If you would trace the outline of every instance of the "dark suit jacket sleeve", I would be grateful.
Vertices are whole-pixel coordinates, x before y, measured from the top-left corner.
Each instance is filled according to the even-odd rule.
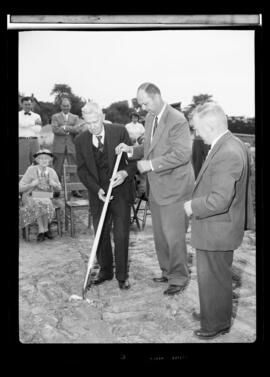
[[[92,191],[92,192],[97,194],[100,188],[101,188],[98,184],[94,177],[89,172],[85,163],[84,156],[82,155],[81,148],[81,141],[80,137],[76,137],[75,140],[76,157],[77,167],[77,173],[81,181],[87,188],[87,189]]]
[[[137,160],[142,159],[144,156],[144,144],[136,146],[133,147],[133,154],[132,159]]]
[[[200,219],[227,212],[235,194],[235,183],[241,176],[244,166],[243,161],[239,155],[230,151],[223,153],[217,153],[213,158],[209,165],[208,169],[211,169],[211,188],[209,193],[201,197],[193,198],[191,204],[193,214],[196,218]]]
[[[60,125],[58,122],[57,117],[57,116],[55,113],[52,117],[51,122],[52,130],[54,134],[59,135],[66,135],[65,131],[64,130]]]
[[[123,170],[125,170],[128,174],[129,178],[133,178],[137,171],[137,165],[135,160],[132,160],[128,159],[128,157],[126,153],[123,153],[124,156],[121,158],[124,158],[126,162],[127,165],[126,166]],[[129,135],[125,127],[124,127],[121,129],[122,133],[121,138],[121,142],[122,142],[130,146],[132,145]]]
[[[161,156],[151,159],[152,164],[153,166],[154,172],[158,173],[186,164],[190,161],[191,157],[191,142],[190,133],[187,121],[185,120],[180,122],[175,123],[171,128],[169,132],[169,142],[171,146],[171,151]]]

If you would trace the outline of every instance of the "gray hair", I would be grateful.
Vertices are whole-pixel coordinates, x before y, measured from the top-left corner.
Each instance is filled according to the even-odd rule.
[[[223,124],[227,124],[227,117],[224,111],[221,106],[217,103],[213,101],[209,101],[202,104],[197,105],[194,109],[191,114],[191,120],[195,115],[199,117],[199,118],[203,118],[210,115],[221,120]]]
[[[141,84],[138,89],[137,92],[141,90],[144,90],[148,95],[152,95],[156,94],[161,95],[160,89],[154,84],[152,83],[147,82],[142,84]]]
[[[103,119],[104,115],[101,108],[98,104],[98,103],[88,101],[82,108],[82,116],[84,117],[91,114],[96,114]]]

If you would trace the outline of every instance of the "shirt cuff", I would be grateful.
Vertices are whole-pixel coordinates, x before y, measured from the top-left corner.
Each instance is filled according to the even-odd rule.
[[[133,149],[132,147],[132,152],[128,152],[127,155],[129,159],[133,157]]]
[[[151,160],[149,160],[150,166],[151,166],[151,170],[154,171],[154,170]]]

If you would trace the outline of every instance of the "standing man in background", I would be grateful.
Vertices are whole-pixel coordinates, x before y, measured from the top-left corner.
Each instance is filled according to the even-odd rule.
[[[19,125],[19,175],[23,175],[28,167],[32,164],[33,160],[33,156],[39,149],[39,145],[38,138],[41,128],[42,124],[41,119],[39,114],[33,112],[32,109],[33,104],[31,97],[23,97],[21,100],[22,109],[19,113],[18,123]]]
[[[144,110],[148,111],[145,122],[145,138],[144,145],[130,147],[122,143],[116,148],[116,153],[123,151],[132,154],[132,158],[141,160],[137,162],[138,170],[142,173],[147,173],[150,189],[149,199],[156,250],[162,276],[152,279],[156,282],[169,282],[169,287],[164,291],[164,295],[173,295],[182,292],[189,281],[189,276],[187,260],[186,233],[188,226],[188,219],[184,211],[183,202],[190,198],[194,182],[194,175],[191,163],[191,139],[189,127],[184,115],[163,101],[159,88],[151,83],[144,83],[138,88],[137,95],[138,102]]]
[[[53,149],[54,159],[53,166],[57,173],[60,183],[63,172],[63,165],[66,157],[68,165],[76,165],[75,150],[74,140],[75,136],[79,133],[81,122],[78,116],[74,114],[70,113],[71,105],[69,98],[62,98],[60,107],[62,111],[53,115],[51,123],[53,134],[54,132]],[[72,194],[77,197],[82,197],[80,193],[75,190]]]
[[[184,205],[187,215],[192,216],[191,235],[191,244],[196,250],[197,268],[200,308],[200,313],[192,313],[195,319],[200,320],[201,328],[194,331],[194,335],[202,339],[211,339],[230,331],[232,312],[232,273],[233,251],[241,245],[244,235],[246,212],[246,201],[248,170],[248,157],[245,145],[228,130],[227,118],[222,108],[214,102],[209,102],[195,108],[192,121],[196,131],[202,138],[206,144],[211,145],[208,155],[197,177],[191,200],[187,201]]]

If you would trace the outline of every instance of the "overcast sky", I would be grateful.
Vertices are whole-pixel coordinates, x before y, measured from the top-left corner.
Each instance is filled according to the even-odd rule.
[[[181,101],[184,108],[192,101],[192,96],[203,93],[213,95],[213,99],[219,102],[229,116],[237,115],[250,117],[254,116],[255,102],[254,32],[243,30],[172,30],[150,31],[27,31],[19,33],[19,91],[25,95],[34,94],[39,101],[54,101],[50,93],[55,84],[68,84],[75,94],[86,99],[91,98],[105,108],[115,101],[130,100],[135,97],[138,86],[145,81],[154,82],[160,89],[164,100],[169,103]]]

